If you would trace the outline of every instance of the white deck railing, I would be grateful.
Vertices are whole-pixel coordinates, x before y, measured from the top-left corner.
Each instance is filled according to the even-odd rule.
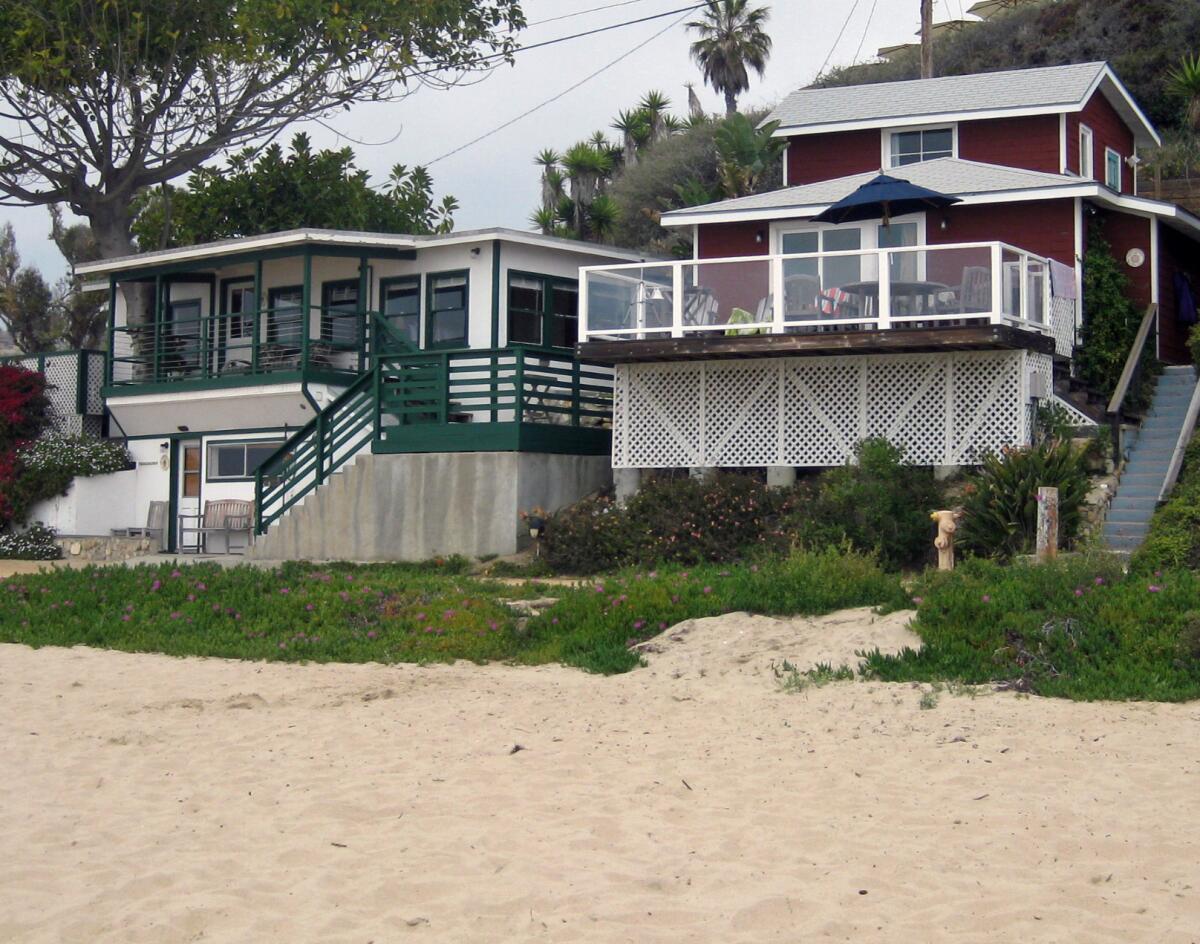
[[[585,341],[644,340],[688,337],[807,333],[826,330],[891,330],[983,323],[1006,325],[1049,335],[1053,333],[1049,260],[999,241],[958,244],[589,267],[582,269],[581,339]]]

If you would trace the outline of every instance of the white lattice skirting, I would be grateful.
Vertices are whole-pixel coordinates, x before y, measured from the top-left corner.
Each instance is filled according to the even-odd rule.
[[[612,465],[617,468],[828,466],[846,463],[858,441],[880,435],[906,448],[907,462],[924,465],[959,465],[977,463],[981,456],[1004,446],[1029,443],[1031,425],[1031,390],[1043,390],[1052,369],[1051,357],[1017,350],[938,354],[870,355],[685,362],[623,365],[616,372]]]

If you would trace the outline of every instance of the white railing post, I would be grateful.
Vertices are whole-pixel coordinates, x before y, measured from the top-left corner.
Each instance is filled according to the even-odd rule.
[[[1004,314],[1003,297],[1003,261],[1001,243],[992,243],[991,252],[992,278],[992,299],[991,304],[992,312],[989,320],[993,323],[1001,322]]]
[[[888,330],[891,326],[890,258],[890,253],[887,249],[878,251],[878,310],[876,314],[878,330]]]
[[[671,337],[676,338],[683,338],[684,290],[683,263],[677,262],[672,265],[672,322]]]
[[[786,325],[786,301],[784,293],[784,268],[782,256],[774,255],[769,258],[769,271],[771,286],[770,292],[772,299],[772,326],[771,333],[781,335],[785,333]]]
[[[590,330],[588,306],[589,282],[591,273],[588,269],[584,268],[580,270],[581,277],[578,303],[579,307],[579,322],[582,328],[581,335],[583,342],[590,340]]]
[[[635,337],[639,340],[645,340],[645,334],[647,303],[647,286],[644,280],[644,272],[642,272],[637,288],[635,318],[634,326],[637,331]]]
[[[1019,316],[1023,326],[1029,323],[1029,293],[1028,270],[1028,255],[1021,252],[1019,264]]]

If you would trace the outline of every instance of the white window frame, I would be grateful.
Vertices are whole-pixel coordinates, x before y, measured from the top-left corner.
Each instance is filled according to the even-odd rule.
[[[1119,152],[1110,147],[1105,147],[1104,181],[1105,185],[1119,193],[1122,192],[1123,164],[1123,159]],[[1110,162],[1112,158],[1116,159],[1117,178],[1115,186],[1109,177]]]
[[[892,161],[892,140],[894,135],[905,133],[926,131],[951,130],[951,152],[950,157],[959,158],[959,126],[957,122],[952,123],[939,123],[922,125],[889,127],[881,129],[881,166],[886,174],[889,170],[895,170],[902,166],[912,165],[894,165]]]
[[[771,248],[776,255],[784,255],[782,244],[785,235],[799,233],[819,233],[829,230],[841,230],[856,228],[860,231],[860,247],[858,251],[866,253],[879,250],[878,231],[883,221],[868,220],[855,224],[835,224],[794,221],[787,221],[771,224],[770,230]],[[927,213],[916,213],[893,218],[890,223],[898,225],[909,223],[917,223],[917,246],[927,246]],[[918,279],[924,280],[925,274],[925,255],[918,255],[919,265]],[[824,279],[823,264],[820,268]]]
[[[1094,164],[1094,137],[1092,129],[1088,126],[1081,123],[1079,127],[1079,176],[1088,179],[1095,179]]]

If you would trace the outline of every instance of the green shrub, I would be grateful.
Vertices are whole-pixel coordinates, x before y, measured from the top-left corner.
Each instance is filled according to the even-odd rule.
[[[817,548],[847,544],[856,550],[876,554],[885,565],[898,568],[920,564],[929,555],[933,536],[929,515],[944,503],[943,490],[930,468],[903,465],[904,450],[880,437],[863,440],[855,449],[856,461],[821,473],[806,499],[792,503],[792,512],[784,521],[784,529],[806,547]]]
[[[1008,687],[1037,694],[1086,700],[1105,699],[1187,700],[1200,697],[1200,658],[1194,648],[1197,615],[1200,611],[1200,576],[1181,569],[1152,576],[1124,576],[1116,558],[1075,556],[1044,565],[1018,564],[1005,566],[981,559],[969,560],[952,573],[930,572],[912,590],[919,612],[912,626],[925,644],[919,652],[907,651],[898,656],[871,655],[866,672],[888,681],[959,681],[970,684],[1003,683]]]
[[[1084,450],[1076,447],[1069,441],[1051,440],[1028,448],[1006,448],[1002,453],[985,456],[980,470],[969,478],[963,498],[964,519],[959,531],[960,544],[964,550],[979,556],[1006,559],[1035,550],[1039,487],[1056,487],[1059,492],[1059,544],[1064,547],[1070,546],[1078,534],[1082,519],[1081,509],[1089,487]]]
[[[22,533],[5,532],[0,534],[0,559],[35,560],[52,560],[59,559],[63,556],[61,548],[56,542],[56,533],[51,529],[37,523]]]
[[[1185,452],[1181,474],[1170,498],[1158,508],[1152,518],[1146,539],[1131,560],[1131,570],[1143,573],[1165,568],[1182,567],[1200,570],[1200,434],[1192,439]]]
[[[814,550],[840,546],[877,556],[887,566],[897,568],[921,562],[933,540],[928,514],[943,503],[942,491],[930,469],[903,465],[903,450],[882,439],[867,439],[858,446],[854,463],[828,470],[792,489],[771,489],[749,474],[724,473],[702,480],[683,478],[649,481],[622,509],[610,498],[591,499],[553,515],[543,544],[547,561],[555,570],[587,574],[638,564],[728,562],[766,552],[781,553],[791,548]]]

